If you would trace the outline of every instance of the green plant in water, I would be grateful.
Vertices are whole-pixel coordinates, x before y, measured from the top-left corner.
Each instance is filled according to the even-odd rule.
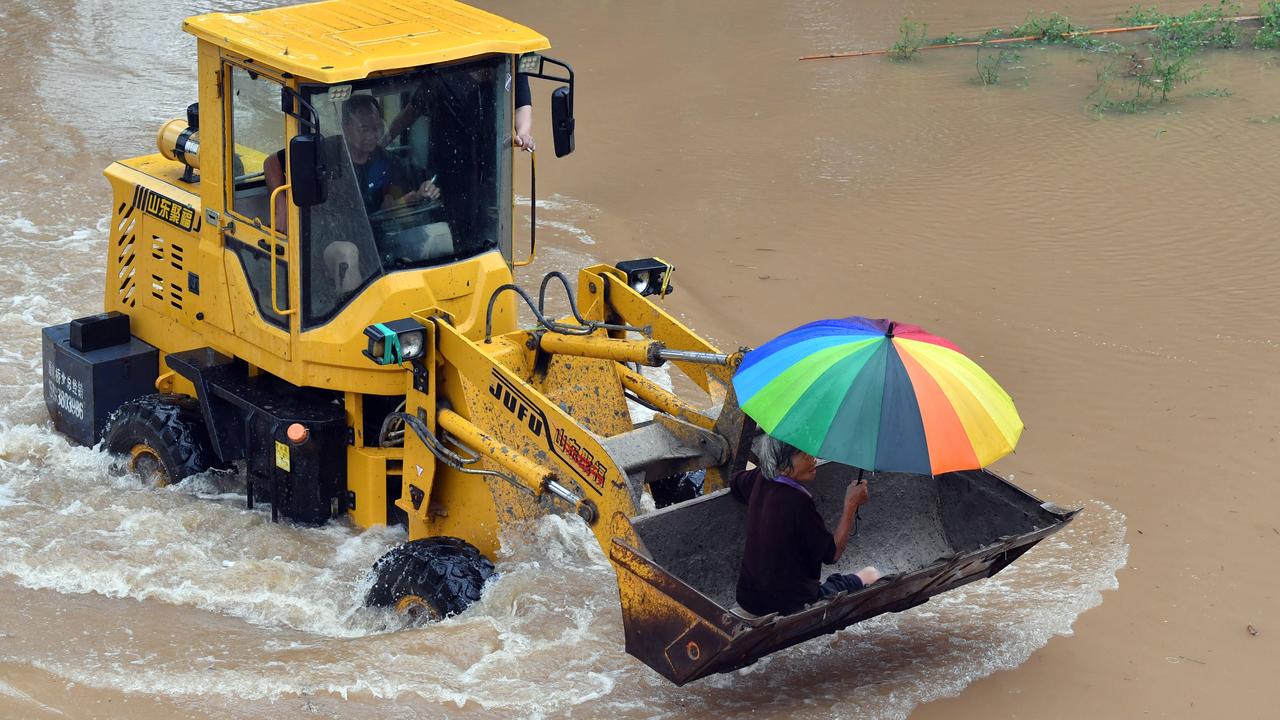
[[[1241,41],[1236,18],[1242,10],[1238,0],[1217,0],[1180,15],[1165,14],[1153,6],[1134,5],[1116,20],[1126,27],[1153,26],[1149,40],[1134,46],[1086,35],[1087,27],[1072,24],[1066,16],[1055,12],[1045,15],[1030,13],[1023,24],[1011,28],[1007,34],[998,28],[984,32],[975,58],[976,84],[989,85],[1000,84],[1002,71],[1022,58],[1008,49],[993,53],[987,43],[999,37],[1024,37],[1036,42],[1070,44],[1085,51],[1110,54],[1114,59],[1098,72],[1098,84],[1090,95],[1095,111],[1139,112],[1168,101],[1178,89],[1197,79],[1203,73],[1194,57],[1207,49],[1236,47]],[[1280,48],[1280,0],[1259,0],[1261,27],[1254,39],[1255,48]],[[903,18],[899,40],[889,53],[894,60],[910,60],[924,43],[924,26]],[[956,44],[966,39],[950,33],[932,42],[936,44]],[[1197,93],[1204,96],[1228,96],[1232,93],[1224,88]]]
[[[984,55],[984,48],[980,46],[977,50],[977,55],[975,63],[977,72],[976,82],[983,85],[999,85],[1001,69],[1021,62],[1022,58],[1020,54],[1012,50],[1002,49],[995,53],[988,52]]]
[[[912,60],[925,43],[927,25],[921,24],[904,17],[899,28],[900,32],[898,40],[890,47],[888,55],[890,59],[898,62]]]
[[[945,45],[955,45],[960,43],[969,41],[971,39],[954,33],[948,33],[947,35],[939,37],[930,38],[924,41],[924,46]]]
[[[1145,8],[1140,4],[1131,7],[1127,13],[1117,16],[1116,20],[1121,26],[1130,27],[1158,24],[1170,16],[1159,11],[1154,5],[1149,8]]]
[[[1190,49],[1157,44],[1153,46],[1149,72],[1141,72],[1136,75],[1137,82],[1148,87],[1152,96],[1159,95],[1159,102],[1165,102],[1173,90],[1198,78],[1202,71],[1191,63],[1192,53]]]
[[[1193,63],[1195,48],[1157,42],[1148,45],[1149,57],[1142,57],[1139,51],[1111,62],[1098,72],[1098,85],[1089,96],[1096,101],[1093,106],[1097,112],[1117,111],[1131,113],[1139,112],[1166,101],[1174,90],[1196,79],[1201,73],[1201,69]],[[1125,88],[1118,99],[1115,91],[1117,87]]]
[[[1198,78],[1202,71],[1193,59],[1197,54],[1209,48],[1228,48],[1239,44],[1239,33],[1234,18],[1240,11],[1240,5],[1234,1],[1222,0],[1216,4],[1208,4],[1182,15],[1166,15],[1155,9],[1135,6],[1128,13],[1117,18],[1119,22],[1131,26],[1154,24],[1155,28],[1150,42],[1108,64],[1098,75],[1098,86],[1090,96],[1095,100],[1094,108],[1098,111],[1138,112],[1167,101],[1175,90]],[[1117,98],[1116,87],[1124,88]],[[1261,0],[1274,4],[1278,0]]]
[[[1261,0],[1258,13],[1261,18],[1261,26],[1254,38],[1254,48],[1271,49],[1280,47],[1280,0]]]
[[[1215,47],[1222,48],[1234,47],[1239,41],[1239,32],[1234,18],[1240,14],[1241,5],[1233,0],[1220,0],[1216,5],[1209,3],[1182,15],[1172,15],[1161,12],[1154,7],[1144,8],[1140,5],[1133,6],[1128,13],[1117,17],[1117,22],[1126,26],[1157,25],[1153,32],[1160,43],[1199,48]],[[1262,0],[1262,2],[1274,2],[1274,0]]]
[[[1189,48],[1195,50],[1213,47],[1220,48],[1228,48],[1236,46],[1239,41],[1239,31],[1233,18],[1239,15],[1241,7],[1236,1],[1221,0],[1216,6],[1209,4],[1180,16],[1169,16],[1157,22],[1158,26],[1154,32],[1158,42],[1163,45]]]
[[[1011,35],[1015,37],[1027,36],[1044,43],[1067,42],[1077,33],[1087,30],[1086,26],[1079,26],[1071,24],[1068,17],[1055,12],[1045,16],[1038,16],[1033,13],[1028,14],[1026,21],[1022,24],[1011,29]]]

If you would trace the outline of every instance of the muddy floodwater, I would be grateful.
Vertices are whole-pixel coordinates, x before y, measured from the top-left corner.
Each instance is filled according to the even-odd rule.
[[[553,517],[508,532],[485,598],[464,614],[428,628],[386,633],[386,618],[359,608],[366,568],[404,536],[396,530],[272,525],[268,510],[244,510],[243,487],[206,480],[158,490],[110,473],[103,454],[73,446],[52,431],[41,395],[39,327],[100,311],[110,193],[100,171],[113,159],[153,152],[155,131],[195,99],[194,39],[180,32],[181,18],[206,11],[262,8],[261,1],[3,0],[0,12],[0,226],[0,718],[531,717],[1268,717],[1280,698],[1273,674],[1280,665],[1280,519],[1280,220],[1280,52],[1243,49],[1202,54],[1203,75],[1173,102],[1138,115],[1097,115],[1088,108],[1099,60],[1069,48],[1024,49],[996,87],[975,85],[975,50],[932,51],[905,65],[878,58],[797,62],[804,53],[887,47],[907,12],[936,35],[973,33],[1022,21],[1026,9],[1061,10],[1086,26],[1107,26],[1127,3],[1092,0],[1026,6],[992,0],[918,1],[480,2],[481,6],[541,30],[577,72],[577,154],[556,161],[549,150],[547,87],[536,85],[540,260],[520,278],[534,284],[544,271],[656,254],[678,267],[668,308],[724,349],[756,344],[809,319],[857,314],[909,321],[955,341],[1010,391],[1027,425],[1020,447],[995,469],[1045,499],[1085,508],[1078,519],[997,577],[777,654],[749,668],[676,688],[624,653],[614,574],[592,537],[576,519]],[[528,158],[517,157],[518,247],[527,228]]]

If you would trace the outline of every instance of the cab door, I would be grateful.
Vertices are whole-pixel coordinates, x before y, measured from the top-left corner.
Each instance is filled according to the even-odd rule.
[[[237,336],[270,355],[289,361],[298,318],[296,294],[292,292],[291,268],[286,217],[277,212],[272,230],[272,194],[281,183],[279,170],[284,165],[279,155],[285,146],[290,123],[281,106],[283,83],[278,77],[228,61],[223,65],[225,194],[224,239],[226,271]]]

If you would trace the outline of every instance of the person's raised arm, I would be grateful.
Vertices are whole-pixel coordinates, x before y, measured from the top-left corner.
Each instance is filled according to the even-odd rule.
[[[536,150],[536,142],[532,134],[533,122],[533,111],[528,76],[519,72],[516,76],[515,89],[515,101],[514,132],[513,145],[518,149],[522,149],[532,152]]]
[[[536,151],[536,142],[532,134],[533,112],[531,104],[516,108],[515,115],[515,135],[513,143],[516,148],[526,150],[530,152]]]
[[[856,519],[858,508],[868,500],[868,487],[864,479],[849,484],[845,494],[843,511],[833,537],[836,546],[835,555],[831,562],[835,563],[839,560],[845,549]]]

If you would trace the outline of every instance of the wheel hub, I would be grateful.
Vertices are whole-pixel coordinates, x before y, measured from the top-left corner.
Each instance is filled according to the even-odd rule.
[[[139,443],[131,448],[128,464],[128,470],[142,478],[145,482],[152,483],[159,487],[167,486],[170,481],[166,470],[156,450],[146,443]]]
[[[407,595],[398,599],[394,607],[396,612],[409,620],[411,624],[440,621],[442,617],[436,609],[422,597],[418,595]]]

